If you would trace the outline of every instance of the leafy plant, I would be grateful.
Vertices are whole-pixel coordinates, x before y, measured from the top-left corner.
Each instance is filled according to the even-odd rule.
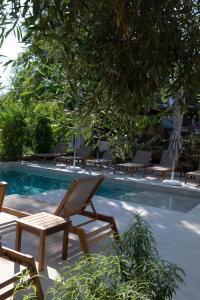
[[[127,231],[122,234],[120,240],[114,244],[115,250],[120,262],[122,274],[125,281],[134,280],[138,282],[144,282],[148,283],[148,294],[150,298],[154,300],[171,299],[177,288],[180,283],[183,283],[183,278],[184,272],[176,265],[161,259],[156,248],[156,243],[150,227],[146,221],[142,219],[140,215],[136,213],[134,221],[130,225]]]
[[[16,284],[13,295],[13,298],[14,300],[16,296],[19,300],[19,295],[22,300],[30,300],[37,299],[37,291],[36,287],[33,282],[33,277],[30,278],[29,275],[29,273],[26,269],[26,271],[23,275],[19,277],[19,282]]]
[[[53,142],[53,137],[50,121],[47,117],[40,117],[38,120],[38,122],[35,129],[34,141],[36,153],[47,153],[51,150]]]
[[[22,158],[26,132],[26,125],[24,119],[24,117],[21,111],[14,108],[10,108],[2,114],[1,127],[1,150],[2,158],[6,160],[17,160]]]
[[[199,155],[200,143],[199,134],[197,134],[193,132],[190,133],[190,134],[184,137],[183,142],[183,146],[184,152],[186,156],[185,158],[187,161],[187,159],[191,162],[198,167],[199,161]]]
[[[149,298],[143,292],[143,286],[137,285],[136,282],[128,281],[129,282],[122,281],[121,273],[120,262],[117,256],[107,256],[95,255],[97,256],[92,256],[90,260],[83,259],[79,262],[72,266],[68,266],[64,268],[59,279],[55,282],[54,287],[50,288],[48,294],[52,300],[58,299],[62,300],[66,299],[70,300],[79,299],[83,300],[94,299],[104,300],[111,299],[119,299],[142,300],[148,300]]]
[[[137,214],[133,222],[129,227],[127,231],[122,234],[120,241],[114,243],[115,255],[108,256],[98,255],[93,256],[89,259],[82,259],[74,265],[65,267],[59,277],[55,282],[53,287],[49,289],[48,294],[52,300],[58,299],[62,300],[66,299],[71,300],[77,299],[84,300],[92,299],[105,300],[109,299],[146,300],[170,300],[175,293],[180,283],[183,283],[183,278],[184,272],[174,264],[163,260],[159,256],[156,248],[156,244],[149,225]]]
[[[166,90],[167,97],[177,95],[180,91],[184,90],[187,106],[194,102],[198,104],[196,98],[199,93],[199,62],[197,58],[199,51],[199,1],[149,1],[133,0],[72,1],[2,0],[0,7],[2,28],[0,38],[2,43],[10,31],[14,30],[16,36],[29,44],[31,51],[24,54],[25,68],[20,65],[14,82],[15,88],[24,104],[39,99],[46,102],[50,99],[57,101],[63,101],[66,107],[72,109],[79,108],[79,116],[89,129],[91,125],[98,127],[98,118],[102,128],[107,127],[111,134],[111,141],[118,134],[117,144],[126,144],[126,148],[135,137],[134,132],[140,129],[135,120],[138,116],[148,115],[149,111],[155,106],[156,97],[161,94],[162,90]],[[129,138],[122,139],[126,134]],[[123,152],[128,152],[122,147]]]

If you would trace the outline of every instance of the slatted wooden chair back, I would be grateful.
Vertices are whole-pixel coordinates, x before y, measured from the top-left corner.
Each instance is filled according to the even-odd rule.
[[[27,273],[30,278],[29,278],[27,283],[31,283],[36,289],[36,295],[38,300],[42,300],[45,298],[44,297],[41,285],[33,257],[29,255],[25,255],[19,252],[13,250],[6,247],[3,247],[0,242],[0,259],[1,257],[6,260],[11,261],[17,264],[25,267],[22,271],[15,274],[13,276],[6,280],[2,282],[0,282],[0,299],[3,300],[8,298],[12,296],[15,290],[15,287],[21,276],[22,276]]]
[[[163,166],[168,167],[172,167],[172,161],[169,156],[168,150],[164,150],[162,153],[160,161],[160,165]]]
[[[148,165],[152,155],[152,152],[151,151],[147,151],[137,150],[137,151],[133,159],[133,163],[138,163],[146,165]]]
[[[79,213],[85,209],[90,203],[91,205],[91,199],[95,193],[101,183],[104,179],[104,176],[99,175],[101,176],[92,176],[84,178],[74,180],[71,186],[68,190],[64,196],[63,200],[61,202],[55,212],[56,215],[66,218]]]
[[[58,144],[52,149],[51,153],[54,154],[62,154],[66,152],[68,145],[64,144]]]
[[[93,151],[93,147],[90,145],[86,145],[88,146],[81,146],[78,148],[76,153],[77,155],[78,156],[86,158],[89,158],[91,155]]]
[[[6,192],[7,184],[6,182],[0,182],[0,212],[1,210],[1,206],[2,208],[5,192]]]
[[[87,220],[79,224],[73,225],[72,220],[69,224],[69,232],[78,235],[80,241],[81,247],[85,255],[89,255],[90,252],[89,245],[94,244],[107,237],[113,235],[115,239],[119,239],[119,235],[115,221],[113,217],[104,215],[97,213],[93,204],[92,203],[92,198],[101,183],[104,179],[104,176],[92,176],[86,178],[74,180],[71,186],[65,195],[63,199],[56,210],[55,214],[64,218],[66,218],[76,214],[79,214],[87,218]],[[97,220],[107,224],[97,228],[95,227],[91,227],[89,231],[84,229],[86,225],[91,225],[92,222],[96,222]],[[91,206],[92,210],[93,211],[84,209],[89,205]]]

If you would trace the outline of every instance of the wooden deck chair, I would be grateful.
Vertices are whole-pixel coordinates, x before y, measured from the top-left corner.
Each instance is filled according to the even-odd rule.
[[[12,201],[6,206],[2,206],[2,211],[19,217],[23,217],[29,215],[33,213],[39,213],[38,208],[41,209],[40,211],[51,213],[64,218],[70,221],[69,232],[73,233],[79,236],[81,247],[85,254],[89,254],[89,244],[93,244],[111,235],[113,235],[115,239],[119,238],[117,227],[115,221],[113,217],[97,213],[94,206],[92,202],[92,198],[100,185],[105,178],[102,176],[91,176],[74,180],[71,186],[65,194],[62,200],[58,206],[53,205],[49,203],[42,202],[34,199],[26,198],[19,197],[19,203],[16,201]],[[84,227],[89,224],[94,224],[95,221],[101,221],[107,223],[107,224],[91,231],[87,233]],[[71,220],[71,217],[77,214],[88,218],[90,219],[80,224],[74,225]],[[20,205],[25,207],[23,211],[17,210]],[[86,210],[89,206],[92,210]]]
[[[9,287],[10,285],[15,283],[18,279],[19,281],[19,276],[24,274],[27,269],[30,277],[29,282],[30,280],[35,287],[36,287],[37,291],[37,299],[41,300],[44,298],[42,289],[39,278],[38,278],[35,264],[34,259],[32,256],[22,254],[18,252],[8,248],[2,246],[1,243],[1,235],[0,237],[0,259],[8,260],[23,266],[26,267],[21,273],[19,272],[12,277],[3,282],[0,282],[0,299],[2,300],[6,299],[12,295],[14,291],[15,287]],[[6,192],[7,184],[6,182],[0,182],[0,208],[2,207],[5,193]],[[5,287],[5,291],[2,292],[2,291]]]
[[[76,234],[79,236],[81,247],[83,251],[86,255],[89,254],[89,244],[94,244],[99,241],[111,235],[113,235],[115,239],[119,238],[117,227],[115,221],[113,217],[97,213],[94,206],[92,202],[92,198],[101,183],[104,179],[104,176],[93,176],[85,178],[79,179],[74,180],[71,186],[65,194],[63,199],[56,210],[54,214],[65,218],[70,219],[71,216],[79,214],[90,219],[80,224],[74,225],[70,222],[69,228],[69,232]],[[107,223],[107,224],[99,228],[86,233],[84,226],[92,223],[99,220]],[[88,207],[91,207],[91,211],[85,209]]]
[[[133,161],[129,163],[126,163],[116,164],[114,169],[114,173],[116,173],[117,170],[127,171],[131,173],[132,176],[134,171],[137,171],[138,168],[146,168],[149,164],[152,154],[152,152],[151,151],[147,151],[137,150],[137,151],[134,158],[133,157]]]
[[[90,167],[94,167],[99,168],[107,167],[112,164],[112,160],[110,159],[98,158],[100,159],[90,159],[86,160],[85,165],[86,168]]]
[[[144,171],[144,176],[145,178],[146,174],[148,171],[153,172],[159,172],[161,174],[161,178],[164,179],[166,174],[172,170],[172,161],[169,156],[168,151],[169,150],[164,150],[162,153],[160,163],[159,165],[155,165],[150,167],[145,168]]]
[[[87,145],[87,146],[82,145],[77,149],[76,153],[75,160],[77,164],[82,166],[84,169],[86,161],[91,155],[93,151],[93,149],[91,145]],[[57,163],[64,163],[68,165],[72,165],[74,160],[74,156],[73,154],[71,155],[62,155],[55,158],[54,162],[55,166]]]
[[[15,290],[15,286],[17,282],[23,274],[27,274],[29,277],[28,281],[25,283],[29,284],[29,283],[36,288],[36,295],[38,300],[40,300],[44,299],[44,297],[40,281],[38,275],[33,256],[23,254],[11,249],[2,246],[0,241],[0,266],[3,265],[1,268],[6,268],[6,261],[10,261],[25,267],[21,272],[16,273],[11,277],[2,282],[0,282],[0,299],[3,300],[8,298],[12,296]]]
[[[63,144],[57,144],[51,151],[50,153],[44,153],[34,154],[30,157],[33,159],[38,159],[46,161],[47,160],[52,160],[60,156],[64,155],[68,146],[69,145]]]
[[[0,182],[0,212],[1,210],[1,206],[2,208],[5,192],[6,192],[7,184],[6,182]]]
[[[112,154],[107,150],[105,150],[101,156],[101,158],[92,159],[88,159],[85,161],[85,165],[86,169],[88,167],[95,167],[100,168],[107,167],[112,164],[113,159],[112,158]]]
[[[188,179],[195,179],[197,181],[200,177],[200,163],[199,161],[199,165],[197,170],[191,171],[186,173],[185,176],[185,184],[187,183]]]

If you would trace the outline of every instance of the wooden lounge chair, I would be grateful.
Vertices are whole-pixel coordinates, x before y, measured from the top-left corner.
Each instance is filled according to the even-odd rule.
[[[168,151],[169,150],[164,150],[162,153],[160,161],[160,164],[145,168],[144,171],[144,177],[145,177],[147,172],[159,172],[161,176],[162,179],[164,179],[166,174],[167,173],[171,171],[172,171],[172,161],[169,156]]]
[[[37,213],[36,207],[39,207],[40,211],[45,211],[51,213],[69,220],[69,232],[70,232],[79,236],[81,247],[85,254],[89,254],[89,244],[93,244],[111,235],[112,234],[117,240],[119,237],[118,231],[113,217],[97,213],[94,206],[92,202],[92,198],[99,186],[105,178],[102,176],[91,176],[74,180],[71,186],[65,194],[64,197],[58,206],[53,205],[35,200],[28,198],[22,198],[21,196],[22,202],[19,197],[19,202],[15,201],[7,201],[7,207],[3,206],[2,211],[16,215],[19,217],[23,217],[28,215],[31,213]],[[88,232],[84,229],[85,226],[92,223],[96,221],[101,221],[107,224],[103,226]],[[86,221],[79,224],[72,224],[71,216],[78,215],[88,218]],[[26,211],[18,211],[18,207],[24,203],[24,207],[28,207]],[[89,206],[92,210],[86,210]],[[41,206],[37,204],[40,202]]]
[[[185,175],[185,183],[187,183],[188,179],[196,179],[194,180],[198,181],[196,180],[200,178],[200,162],[199,165],[198,170],[187,172]]]
[[[31,283],[30,284],[36,288],[36,295],[38,300],[40,300],[44,299],[44,297],[40,281],[38,275],[33,256],[23,254],[11,249],[2,246],[0,241],[0,265],[1,273],[3,272],[3,268],[7,268],[6,263],[7,265],[7,261],[10,261],[15,263],[24,267],[22,271],[16,273],[12,276],[3,281],[0,282],[0,299],[3,300],[8,298],[12,296],[15,290],[15,285],[18,281],[19,283],[20,276],[22,276],[25,274],[29,276],[30,277],[26,283],[27,284]]]
[[[75,159],[76,163],[78,163],[78,165],[82,165],[82,167],[85,167],[85,161],[90,157],[93,150],[92,146],[90,145],[86,146],[82,145],[77,149]],[[74,157],[72,152],[72,155],[65,155],[57,156],[54,160],[54,164],[60,163],[64,163],[68,165],[72,165],[73,163]]]
[[[69,166],[73,164],[74,158],[74,157],[72,154],[71,156],[67,155],[68,156],[64,155],[66,156],[59,156],[55,158],[54,162],[55,166],[57,163],[63,163]],[[75,160],[76,164],[81,165],[84,167],[85,166],[85,162],[86,158],[85,157],[77,156],[76,155]]]
[[[6,261],[11,261],[25,267],[22,271],[17,273],[10,278],[9,278],[2,282],[0,282],[0,299],[2,300],[6,299],[11,296],[12,296],[15,289],[15,286],[11,285],[19,281],[19,277],[26,273],[27,270],[30,278],[27,283],[31,282],[32,285],[36,287],[36,295],[38,300],[40,300],[44,299],[43,293],[40,281],[38,275],[33,256],[23,254],[8,248],[1,245],[1,234],[0,236],[0,267],[2,262],[3,266],[0,269],[2,270],[3,267],[7,267],[5,265]],[[5,192],[6,192],[7,184],[6,182],[0,182],[0,212],[3,203]]]
[[[98,168],[107,167],[112,164],[112,156],[110,152],[108,151],[104,151],[103,156],[102,154],[101,158],[91,159],[87,159],[85,162],[85,166],[87,167],[91,167],[93,166]]]
[[[89,254],[89,244],[93,244],[113,234],[115,238],[118,238],[119,234],[113,217],[100,214],[97,213],[94,206],[92,202],[92,197],[95,193],[101,183],[105,178],[102,176],[94,176],[81,179],[74,180],[71,187],[66,193],[63,199],[55,212],[55,214],[64,218],[70,218],[71,216],[79,214],[90,219],[86,221],[77,225],[73,225],[72,222],[69,226],[69,232],[76,234],[79,236],[80,241],[82,249],[85,254]],[[87,234],[83,227],[98,220],[109,223],[103,226],[88,233]],[[89,205],[93,211],[85,210]]]
[[[146,168],[149,164],[150,158],[151,160],[152,153],[151,151],[147,151],[137,150],[137,151],[134,158],[132,162],[128,163],[115,164],[114,172],[115,174],[117,170],[127,171],[131,173],[132,176],[133,174],[133,172],[140,168]]]
[[[48,160],[52,160],[59,156],[61,156],[65,154],[67,147],[67,145],[65,144],[57,144],[52,150],[50,153],[44,153],[34,154],[30,157],[33,159],[39,159],[44,161]]]
[[[0,182],[0,209],[2,207],[5,193],[6,192],[7,184],[6,182]]]
[[[102,158],[98,159],[90,159],[86,160],[85,165],[87,167],[91,167],[93,166],[99,168],[103,167],[108,166],[112,163],[112,160],[108,159],[105,159]]]

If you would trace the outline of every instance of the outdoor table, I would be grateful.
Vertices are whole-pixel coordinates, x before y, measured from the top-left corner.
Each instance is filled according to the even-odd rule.
[[[44,269],[45,246],[45,238],[49,235],[63,230],[63,239],[62,258],[67,260],[68,240],[68,222],[64,219],[58,216],[44,212],[39,213],[35,214],[25,217],[21,218],[18,220],[16,220],[16,250],[20,252],[21,246],[21,241],[22,231],[24,230],[39,236],[40,241],[39,242],[39,268],[38,266],[39,271],[43,271]]]

